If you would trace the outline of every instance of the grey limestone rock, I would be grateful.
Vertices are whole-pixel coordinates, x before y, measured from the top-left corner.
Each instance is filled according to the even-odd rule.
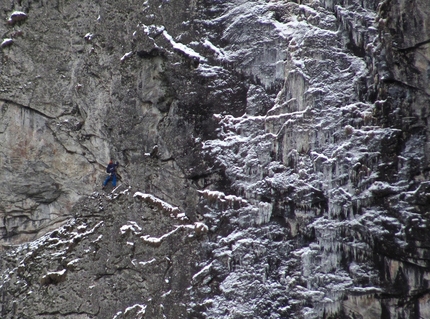
[[[2,167],[0,189],[0,319],[177,318],[430,318],[429,295],[429,133],[428,124],[430,44],[429,7],[425,1],[322,0],[276,1],[77,1],[12,0],[0,2],[0,35],[0,162]],[[105,166],[110,158],[120,162],[117,185],[100,188],[106,176]]]

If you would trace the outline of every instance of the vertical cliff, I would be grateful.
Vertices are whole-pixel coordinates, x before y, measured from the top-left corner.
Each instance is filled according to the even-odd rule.
[[[0,190],[1,318],[425,318],[429,316],[429,221],[430,203],[428,126],[430,38],[429,9],[425,1],[317,0],[291,1],[136,1],[132,0],[82,1],[13,0],[0,4],[0,44],[0,161],[3,169]],[[120,162],[118,188],[101,189],[106,162],[112,157]]]

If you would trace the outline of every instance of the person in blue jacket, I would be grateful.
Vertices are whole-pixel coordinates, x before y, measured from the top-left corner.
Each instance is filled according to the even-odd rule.
[[[116,168],[117,168],[119,164],[117,161],[114,165],[112,158],[109,162],[109,163],[106,168],[106,172],[110,175],[108,175],[103,183],[103,188],[105,188],[107,184],[111,179],[112,181],[112,186],[115,187],[116,187],[117,178],[116,173]]]

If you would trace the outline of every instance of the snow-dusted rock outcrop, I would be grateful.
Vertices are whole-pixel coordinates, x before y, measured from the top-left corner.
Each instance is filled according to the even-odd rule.
[[[1,290],[1,317],[140,318],[423,318],[429,317],[429,217],[430,205],[428,121],[429,8],[423,1],[323,0],[285,1],[215,1],[211,2],[107,0],[102,3],[60,2],[54,4],[29,0],[0,4],[5,24],[0,26],[6,45],[2,45],[0,83],[0,159],[4,183],[0,184]],[[120,161],[120,187],[100,192],[104,165],[111,155]]]

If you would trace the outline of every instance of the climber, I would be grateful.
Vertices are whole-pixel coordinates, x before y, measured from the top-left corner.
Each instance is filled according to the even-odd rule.
[[[109,163],[106,168],[106,172],[110,175],[108,175],[103,183],[103,189],[105,188],[108,182],[112,179],[112,186],[115,187],[116,187],[117,176],[116,175],[116,168],[118,167],[119,163],[117,162],[114,164],[112,159],[110,159]]]

